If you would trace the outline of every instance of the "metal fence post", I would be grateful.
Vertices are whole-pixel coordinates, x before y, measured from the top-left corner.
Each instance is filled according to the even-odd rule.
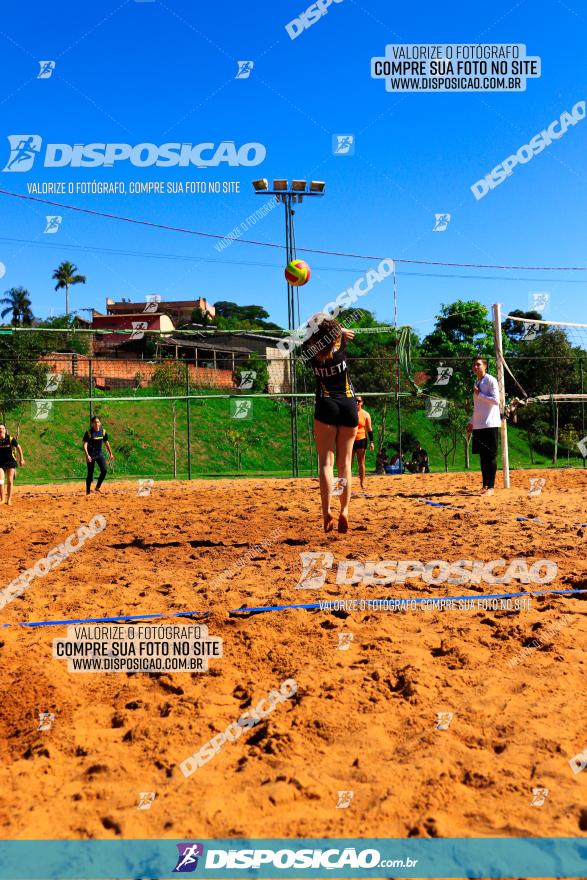
[[[187,429],[187,444],[188,466],[188,479],[192,480],[191,463],[191,430],[190,419],[191,411],[189,395],[190,397],[190,387],[189,364],[186,359],[186,392],[187,396],[186,403]]]
[[[92,357],[89,360],[89,370],[88,374],[89,386],[89,399],[90,397],[89,407],[90,423],[93,416],[93,366]]]

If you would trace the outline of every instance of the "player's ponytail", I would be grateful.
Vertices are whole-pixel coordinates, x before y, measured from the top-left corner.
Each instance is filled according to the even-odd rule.
[[[315,359],[321,362],[326,360],[331,354],[338,341],[342,338],[342,328],[339,322],[336,320],[325,316],[317,325],[315,332],[309,338],[302,347],[303,356],[307,359]]]

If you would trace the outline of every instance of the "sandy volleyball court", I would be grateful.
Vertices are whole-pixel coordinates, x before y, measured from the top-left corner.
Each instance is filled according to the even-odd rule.
[[[106,528],[0,612],[0,623],[80,619],[170,612],[163,622],[178,623],[173,611],[207,612],[208,632],[223,639],[223,654],[203,673],[69,673],[65,662],[52,658],[52,639],[65,636],[65,625],[29,629],[12,625],[0,630],[1,715],[0,720],[2,837],[12,839],[291,837],[436,837],[581,836],[587,832],[586,773],[573,773],[568,762],[587,747],[584,704],[587,595],[536,598],[525,610],[288,610],[238,616],[233,609],[335,599],[471,595],[550,589],[587,589],[587,474],[578,470],[531,472],[547,480],[541,497],[528,498],[529,472],[513,472],[511,490],[481,501],[471,494],[480,481],[477,474],[370,477],[367,497],[353,498],[349,534],[322,535],[316,480],[251,480],[156,484],[149,496],[138,496],[136,484],[106,482],[104,496],[84,497],[83,486],[17,487],[15,506],[0,512],[0,578],[4,586],[98,513],[106,517]],[[394,586],[336,584],[339,561],[496,559],[555,560],[560,572],[549,586],[427,585],[417,576]],[[186,779],[178,765],[289,677],[297,681],[298,691]],[[299,589],[300,553],[332,553],[323,588]],[[137,810],[140,791],[157,793],[150,809]],[[38,731],[40,711],[56,716],[49,730]],[[549,789],[542,806],[531,806],[533,788]],[[438,712],[452,713],[447,729],[438,730]],[[459,509],[422,504],[420,498]]]

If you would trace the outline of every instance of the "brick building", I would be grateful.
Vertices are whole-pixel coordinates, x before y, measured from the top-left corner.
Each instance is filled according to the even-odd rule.
[[[176,326],[191,323],[193,310],[197,308],[211,318],[215,317],[216,311],[214,306],[202,297],[193,300],[179,301],[158,301],[156,311],[168,316]],[[144,312],[148,302],[133,302],[115,301],[108,297],[106,301],[107,315],[117,316],[134,314]]]

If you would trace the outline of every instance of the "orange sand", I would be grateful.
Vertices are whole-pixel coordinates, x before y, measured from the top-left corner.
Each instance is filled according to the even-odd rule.
[[[587,587],[586,529],[572,524],[587,521],[587,473],[576,471],[531,472],[548,480],[541,498],[528,498],[528,473],[514,472],[511,490],[481,501],[469,493],[478,487],[479,474],[369,477],[370,498],[353,498],[349,534],[323,536],[316,480],[254,480],[157,484],[150,497],[138,497],[135,484],[106,482],[104,495],[86,499],[82,486],[17,487],[14,508],[0,508],[0,583],[6,584],[98,512],[107,516],[108,528],[0,612],[1,623],[185,610],[210,610],[209,632],[224,639],[224,657],[211,661],[208,673],[132,674],[72,674],[51,655],[52,638],[65,636],[65,627],[1,629],[0,816],[3,838],[153,838],[419,836],[582,836],[587,830],[587,771],[573,776],[567,760],[587,747],[585,720],[586,598],[538,598],[527,611],[341,612],[291,610],[236,619],[227,610],[246,605],[316,602],[322,598],[477,594],[469,587],[428,586],[418,579],[396,587],[337,586],[332,572],[323,590],[296,590],[302,551],[331,551],[336,560],[550,558],[559,564],[554,589]],[[290,676],[298,680],[299,692],[186,780],[177,764]],[[281,536],[219,588],[211,579],[277,528]],[[553,623],[565,624],[515,669],[506,661]],[[430,507],[416,501],[420,496],[457,505],[463,512]],[[530,807],[533,786],[551,791],[543,807]],[[40,710],[57,715],[51,731],[37,731]],[[151,810],[137,810],[138,792],[156,791]],[[448,731],[435,729],[439,710],[455,713]],[[338,790],[355,792],[349,808],[336,808]],[[339,632],[354,633],[349,651],[337,650]],[[538,515],[544,525],[516,521],[515,515]],[[508,588],[483,585],[483,592],[508,592]]]

